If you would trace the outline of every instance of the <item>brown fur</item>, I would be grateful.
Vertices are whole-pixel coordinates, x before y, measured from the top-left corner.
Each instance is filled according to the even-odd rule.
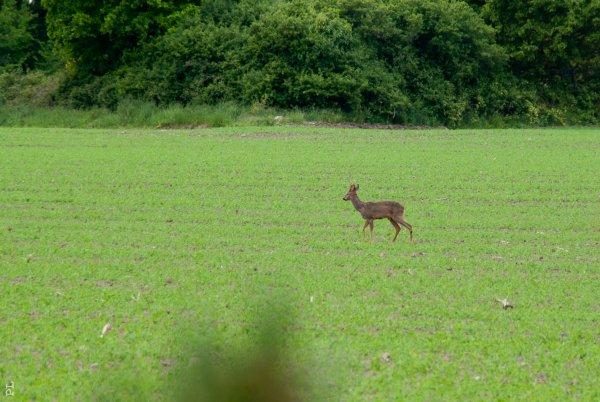
[[[404,212],[404,207],[397,202],[393,201],[367,202],[363,202],[358,198],[357,191],[360,186],[352,184],[343,199],[347,201],[351,201],[356,210],[360,213],[365,220],[365,224],[363,228],[363,233],[368,225],[370,228],[371,238],[372,238],[374,226],[372,222],[376,219],[380,219],[387,218],[397,231],[392,241],[395,241],[401,229],[400,224],[409,230],[411,242],[413,240],[412,231],[412,225],[405,221],[403,216]]]

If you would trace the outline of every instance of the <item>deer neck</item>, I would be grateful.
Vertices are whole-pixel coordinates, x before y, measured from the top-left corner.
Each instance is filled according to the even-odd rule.
[[[357,195],[353,195],[350,199],[352,203],[356,210],[360,212],[364,205],[364,203],[359,199]]]

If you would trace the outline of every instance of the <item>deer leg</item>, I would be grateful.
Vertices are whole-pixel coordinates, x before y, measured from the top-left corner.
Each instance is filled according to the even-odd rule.
[[[392,241],[395,241],[401,229],[400,225],[393,220],[392,218],[388,218],[391,223],[394,227],[396,231],[395,235]]]
[[[369,224],[369,220],[365,220],[365,224],[364,224],[362,232],[363,232],[363,239],[365,235],[365,230]]]
[[[373,232],[374,228],[373,219],[371,219],[370,221],[369,219],[370,233],[370,238],[372,241],[373,237]]]
[[[412,243],[413,239],[413,233],[412,226],[401,217],[397,219],[397,222],[408,229],[410,234],[410,240]]]

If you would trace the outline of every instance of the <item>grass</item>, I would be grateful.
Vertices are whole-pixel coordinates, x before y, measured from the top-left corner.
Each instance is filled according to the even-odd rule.
[[[288,305],[287,360],[313,380],[317,400],[598,400],[600,396],[600,302],[598,297],[600,274],[600,133],[599,129],[389,131],[284,127],[259,127],[188,130],[111,130],[0,128],[0,282],[2,298],[0,317],[0,382],[14,382],[17,397],[29,400],[169,400],[194,356],[193,345],[211,338],[217,358],[252,345],[263,305]],[[374,242],[361,239],[362,218],[342,199],[350,182],[359,183],[362,200],[395,199],[406,205],[406,220],[415,226],[415,244],[408,243],[405,229],[392,244],[393,227],[386,221],[376,221]],[[495,299],[507,297],[516,307],[505,311]],[[106,322],[113,330],[99,337]]]
[[[345,116],[339,112],[324,110],[280,110],[259,105],[248,107],[227,103],[212,105],[192,105],[184,106],[176,104],[161,108],[150,102],[134,100],[123,100],[114,111],[106,108],[75,109],[60,107],[43,107],[26,105],[0,106],[0,126],[15,127],[53,127],[76,128],[173,128],[243,126],[260,126],[304,123],[308,121],[337,122],[352,120],[351,116]]]
[[[360,113],[344,113],[340,111],[321,109],[279,109],[258,104],[251,106],[245,106],[232,103],[222,103],[213,105],[199,104],[158,106],[151,102],[137,100],[125,99],[113,110],[101,107],[94,107],[87,109],[77,109],[59,106],[47,107],[25,103],[13,105],[0,105],[0,126],[11,127],[102,128],[190,128],[310,125],[345,127],[357,127],[379,128],[383,126],[395,128],[422,128],[443,127],[429,116],[414,116],[403,124],[394,124],[390,121],[372,116],[366,116]],[[546,126],[566,126],[571,121],[578,121],[577,117],[552,118],[546,117],[536,120],[528,120],[522,116],[498,116],[467,118],[456,128],[465,127],[482,129],[519,128]],[[594,121],[592,117],[583,120],[590,122]]]

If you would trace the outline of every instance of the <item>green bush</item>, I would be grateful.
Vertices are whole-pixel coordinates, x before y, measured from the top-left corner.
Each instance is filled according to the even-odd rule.
[[[494,76],[506,71],[506,56],[494,41],[493,32],[474,11],[463,3],[428,1],[353,1],[335,3],[294,1],[272,3],[262,15],[246,20],[240,18],[234,6],[229,7],[229,17],[220,20],[200,7],[188,7],[185,13],[173,18],[173,27],[135,53],[135,62],[127,63],[110,74],[83,84],[78,83],[68,92],[73,106],[98,105],[113,107],[124,97],[144,99],[163,105],[176,102],[182,104],[232,102],[248,104],[259,102],[271,107],[296,108],[335,109],[363,120],[457,125],[468,114],[489,112],[484,107],[494,104],[487,101],[490,82],[501,85]]]
[[[0,2],[0,71],[7,66],[13,66],[20,67],[24,66],[31,57],[36,45],[35,39],[29,29],[29,25],[33,17],[27,8],[23,5],[19,6],[17,0],[4,0]]]
[[[64,79],[64,75],[60,72],[52,74],[47,74],[41,71],[32,71],[25,73],[20,69],[16,68],[0,70],[0,106],[5,105],[19,105],[26,104],[31,106],[44,107],[55,105],[57,91]]]
[[[336,119],[341,116],[351,121],[458,126],[494,124],[592,124],[600,121],[599,34],[600,5],[596,0],[518,2],[511,0],[311,0],[212,0],[197,2],[181,0],[171,2],[143,0],[107,2],[102,8],[86,1],[47,0],[43,2],[53,56],[63,60],[62,74],[21,73],[22,66],[4,67],[0,76],[0,104],[59,105],[70,108],[105,108],[111,111],[108,124],[146,124],[148,117],[163,114],[162,121],[185,120],[184,111],[194,110],[211,125],[229,124],[244,119],[242,111],[222,105],[261,105],[269,110],[297,110],[295,119],[329,109]],[[20,15],[10,27],[11,63],[18,63],[19,40],[32,39],[32,14],[38,20],[43,13],[16,7],[15,0],[5,1],[0,16]],[[260,114],[252,113],[247,119],[263,121]]]
[[[538,92],[540,108],[547,110],[548,121],[561,122],[563,115],[581,116],[574,120],[586,123],[598,122],[600,118],[600,50],[600,2],[596,0],[539,0],[526,2],[507,0],[489,0],[480,11],[487,22],[498,31],[497,41],[507,52],[511,69],[515,75],[526,80]]]

